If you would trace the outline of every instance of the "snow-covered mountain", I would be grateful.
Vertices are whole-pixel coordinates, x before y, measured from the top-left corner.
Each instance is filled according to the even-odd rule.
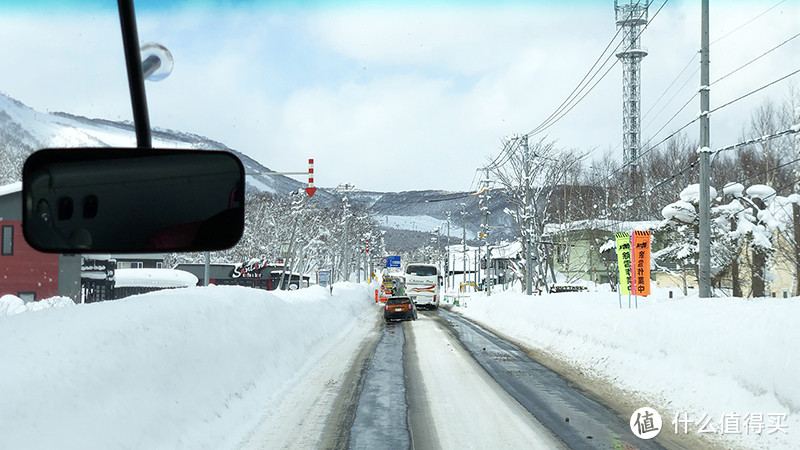
[[[443,239],[446,235],[448,211],[450,214],[450,236],[461,239],[465,224],[467,240],[475,239],[478,233],[481,219],[477,204],[478,197],[467,193],[436,191],[410,191],[395,193],[370,192],[347,189],[330,189],[320,188],[315,195],[316,199],[335,208],[345,196],[352,202],[368,208],[387,232],[387,248],[396,249],[430,245],[431,232],[438,226]],[[40,148],[94,146],[134,147],[136,143],[134,127],[131,122],[117,122],[101,119],[93,119],[60,112],[52,113],[39,112],[0,91],[0,160],[0,185],[19,180],[21,165],[29,154]],[[153,148],[187,148],[231,151],[241,159],[248,174],[246,179],[249,189],[284,195],[305,187],[305,183],[280,175],[253,175],[272,171],[254,159],[223,144],[199,135],[154,127],[152,132]],[[510,223],[503,211],[506,205],[498,194],[493,199],[491,207],[493,226],[509,227]],[[492,232],[499,236],[508,236],[511,228],[493,228]],[[462,210],[467,212],[462,220]]]
[[[136,147],[135,128],[131,122],[117,122],[101,119],[92,119],[60,112],[54,113],[42,113],[31,108],[1,92],[0,94],[0,147],[11,161],[4,160],[3,164],[20,165],[26,156],[39,148],[74,147],[103,147],[107,146],[124,147]],[[154,128],[152,132],[153,148],[184,148],[218,150],[226,150],[234,153],[240,158],[248,174],[271,172],[268,168],[249,157],[219,142],[197,135],[178,131]],[[246,180],[249,188],[254,188],[266,192],[282,194],[306,187],[303,183],[282,175],[248,175]],[[19,167],[8,174],[3,182],[17,181]]]
[[[454,192],[427,190],[384,193],[360,191],[349,191],[345,193],[351,201],[367,206],[383,229],[397,230],[387,236],[387,245],[389,249],[402,248],[417,240],[419,245],[430,245],[434,230],[438,227],[443,246],[448,232],[448,213],[449,215],[449,232],[452,242],[460,241],[465,234],[468,241],[476,240],[479,232],[482,216],[478,206],[479,197],[472,192]],[[511,220],[503,211],[508,205],[498,192],[492,192],[489,205],[491,232],[494,237],[507,238],[512,235]]]

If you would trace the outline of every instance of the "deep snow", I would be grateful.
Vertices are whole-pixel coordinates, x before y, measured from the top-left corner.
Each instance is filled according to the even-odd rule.
[[[189,288],[152,293],[117,301],[30,311],[8,298],[0,299],[0,310],[12,315],[0,316],[0,400],[0,448],[98,448],[121,447],[154,448],[229,448],[238,445],[288,387],[298,384],[308,371],[356,322],[378,315],[370,289],[363,285],[337,284],[332,295],[320,286],[290,292],[270,292],[234,287]],[[674,415],[686,413],[688,433],[698,433],[707,413],[710,426],[720,432],[724,414],[726,434],[720,437],[745,448],[796,448],[800,431],[800,386],[797,382],[800,299],[700,299],[695,296],[670,299],[666,290],[655,290],[654,296],[638,299],[638,309],[629,309],[626,297],[620,310],[618,294],[591,287],[588,293],[564,293],[530,297],[517,293],[473,294],[453,310],[526,344],[643,398],[662,414],[665,428],[673,428]],[[757,436],[747,426],[757,426],[757,414],[762,414],[763,432]],[[733,434],[735,422],[739,424],[740,434]],[[2,308],[11,301],[16,307]]]
[[[332,294],[322,287],[276,293],[237,287],[197,287],[156,292],[115,301],[33,311],[0,316],[0,360],[2,364],[0,390],[0,449],[37,448],[222,448],[235,446],[262,416],[264,408],[336,342],[360,317],[376,315],[373,301],[365,286],[337,283]]]
[[[766,298],[752,299],[730,298],[699,299],[697,295],[670,299],[668,289],[656,289],[654,295],[630,301],[639,308],[628,308],[628,296],[623,297],[621,310],[619,294],[608,292],[607,286],[584,293],[562,293],[530,297],[517,293],[495,293],[490,297],[474,294],[453,310],[532,348],[544,350],[556,358],[651,402],[639,407],[649,406],[660,412],[667,432],[675,432],[674,418],[689,419],[692,423],[678,422],[678,433],[699,433],[701,429],[713,430],[728,443],[746,448],[797,448],[800,443],[800,362],[798,358],[800,298]],[[758,413],[764,426],[761,435],[753,433],[759,422]],[[682,296],[680,290],[673,289],[673,296]]]

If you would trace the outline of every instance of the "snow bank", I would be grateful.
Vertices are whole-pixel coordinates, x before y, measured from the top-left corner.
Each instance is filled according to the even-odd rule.
[[[800,370],[797,345],[800,340],[800,331],[795,319],[800,316],[800,298],[782,299],[697,298],[667,299],[664,290],[647,299],[639,298],[639,308],[635,309],[619,308],[618,294],[601,292],[583,293],[566,293],[529,297],[519,294],[501,294],[471,299],[467,307],[454,310],[534,348],[541,349],[621,388],[653,400],[651,407],[660,408],[666,427],[670,427],[675,414],[684,413],[698,421],[705,412],[717,423],[724,414],[763,414],[765,425],[769,414],[785,413],[788,433],[724,435],[748,448],[793,448],[791,437],[800,433],[800,385],[796,380]]]
[[[238,287],[197,287],[156,292],[120,300],[0,317],[0,358],[3,374],[0,380],[0,448],[218,448],[234,445],[272,398],[288,386],[357,322],[375,316],[374,304],[366,287],[337,283],[333,293],[319,287],[276,293]]]
[[[0,296],[0,316],[14,315],[28,311],[35,311],[44,309],[65,307],[76,305],[71,298],[58,296],[44,299],[39,301],[26,303],[20,298],[10,294]]]

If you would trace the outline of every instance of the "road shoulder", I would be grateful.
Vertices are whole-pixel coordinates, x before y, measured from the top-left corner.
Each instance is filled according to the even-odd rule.
[[[637,392],[633,392],[616,387],[612,381],[597,376],[575,367],[562,358],[544,350],[530,347],[513,337],[502,333],[488,325],[464,316],[454,311],[450,310],[464,319],[474,323],[503,339],[516,345],[535,361],[553,371],[570,385],[591,399],[605,406],[627,423],[630,419],[631,413],[641,407],[646,406],[654,407],[661,412],[671,410],[654,399],[649,399]],[[726,443],[704,435],[661,433],[656,440],[663,447],[673,449],[691,449],[700,448],[712,450],[722,450],[730,447],[730,443]],[[665,417],[664,421],[667,426],[671,426],[669,418]]]
[[[332,350],[309,368],[308,372],[302,375],[302,380],[281,396],[275,404],[265,405],[265,415],[238,447],[244,449],[289,448],[347,448],[350,426],[353,420],[363,379],[380,336],[382,322],[376,313],[375,318],[371,317],[359,321],[332,346]]]

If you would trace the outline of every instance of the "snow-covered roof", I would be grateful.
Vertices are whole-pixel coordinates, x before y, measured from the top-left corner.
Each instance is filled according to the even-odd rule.
[[[514,241],[500,246],[491,246],[491,257],[497,259],[512,259],[516,257],[522,250],[522,243],[518,241]]]
[[[146,254],[82,254],[85,258],[93,260],[147,260],[164,261],[164,253],[148,253]]]
[[[9,185],[0,186],[0,196],[8,195],[9,194],[19,192],[22,190],[22,182],[14,182],[16,183],[7,184]]]
[[[659,221],[629,221],[606,219],[589,219],[569,222],[561,224],[546,224],[544,230],[546,234],[555,234],[568,231],[597,230],[615,232],[628,232],[636,230],[643,231],[656,229],[659,225]]]
[[[150,287],[173,288],[196,286],[198,279],[194,274],[182,270],[170,269],[141,269],[117,269],[115,272],[115,287]]]

